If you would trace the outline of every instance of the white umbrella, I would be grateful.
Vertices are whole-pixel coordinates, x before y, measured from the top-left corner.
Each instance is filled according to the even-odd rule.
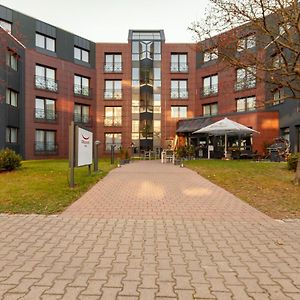
[[[225,149],[224,153],[225,155],[225,159],[227,156],[227,135],[230,133],[236,133],[240,134],[251,133],[260,133],[239,123],[233,121],[227,118],[223,119],[218,121],[212,124],[193,132],[193,134],[198,133],[210,133],[214,135],[225,135]]]

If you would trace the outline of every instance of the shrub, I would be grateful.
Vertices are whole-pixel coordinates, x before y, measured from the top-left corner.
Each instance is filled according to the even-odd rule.
[[[300,153],[293,153],[295,154],[290,154],[287,160],[288,168],[289,170],[293,170],[296,171],[298,159],[300,158]]]
[[[0,151],[0,170],[3,169],[9,171],[15,170],[21,166],[21,156],[17,154],[12,150],[8,148],[7,148]]]

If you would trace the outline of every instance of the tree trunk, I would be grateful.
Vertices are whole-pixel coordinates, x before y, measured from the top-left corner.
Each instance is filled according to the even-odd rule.
[[[297,164],[296,172],[295,174],[294,183],[295,185],[299,185],[300,183],[300,156],[299,156]]]

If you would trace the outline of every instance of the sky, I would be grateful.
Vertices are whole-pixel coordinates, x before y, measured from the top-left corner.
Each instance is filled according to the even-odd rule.
[[[68,31],[95,42],[126,42],[128,37],[128,29],[164,29],[167,43],[177,42],[182,43],[194,41],[192,33],[186,29],[191,25],[191,23],[202,18],[210,0],[104,0],[9,0],[0,0],[0,4]]]

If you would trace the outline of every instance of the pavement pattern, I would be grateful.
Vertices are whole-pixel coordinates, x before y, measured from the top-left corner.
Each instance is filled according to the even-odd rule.
[[[191,170],[153,161],[143,161],[130,164],[114,170],[60,215],[45,216],[39,215],[0,215],[0,299],[119,299],[125,300],[216,299],[300,299],[300,221],[276,221],[259,212],[224,190],[207,181]]]

